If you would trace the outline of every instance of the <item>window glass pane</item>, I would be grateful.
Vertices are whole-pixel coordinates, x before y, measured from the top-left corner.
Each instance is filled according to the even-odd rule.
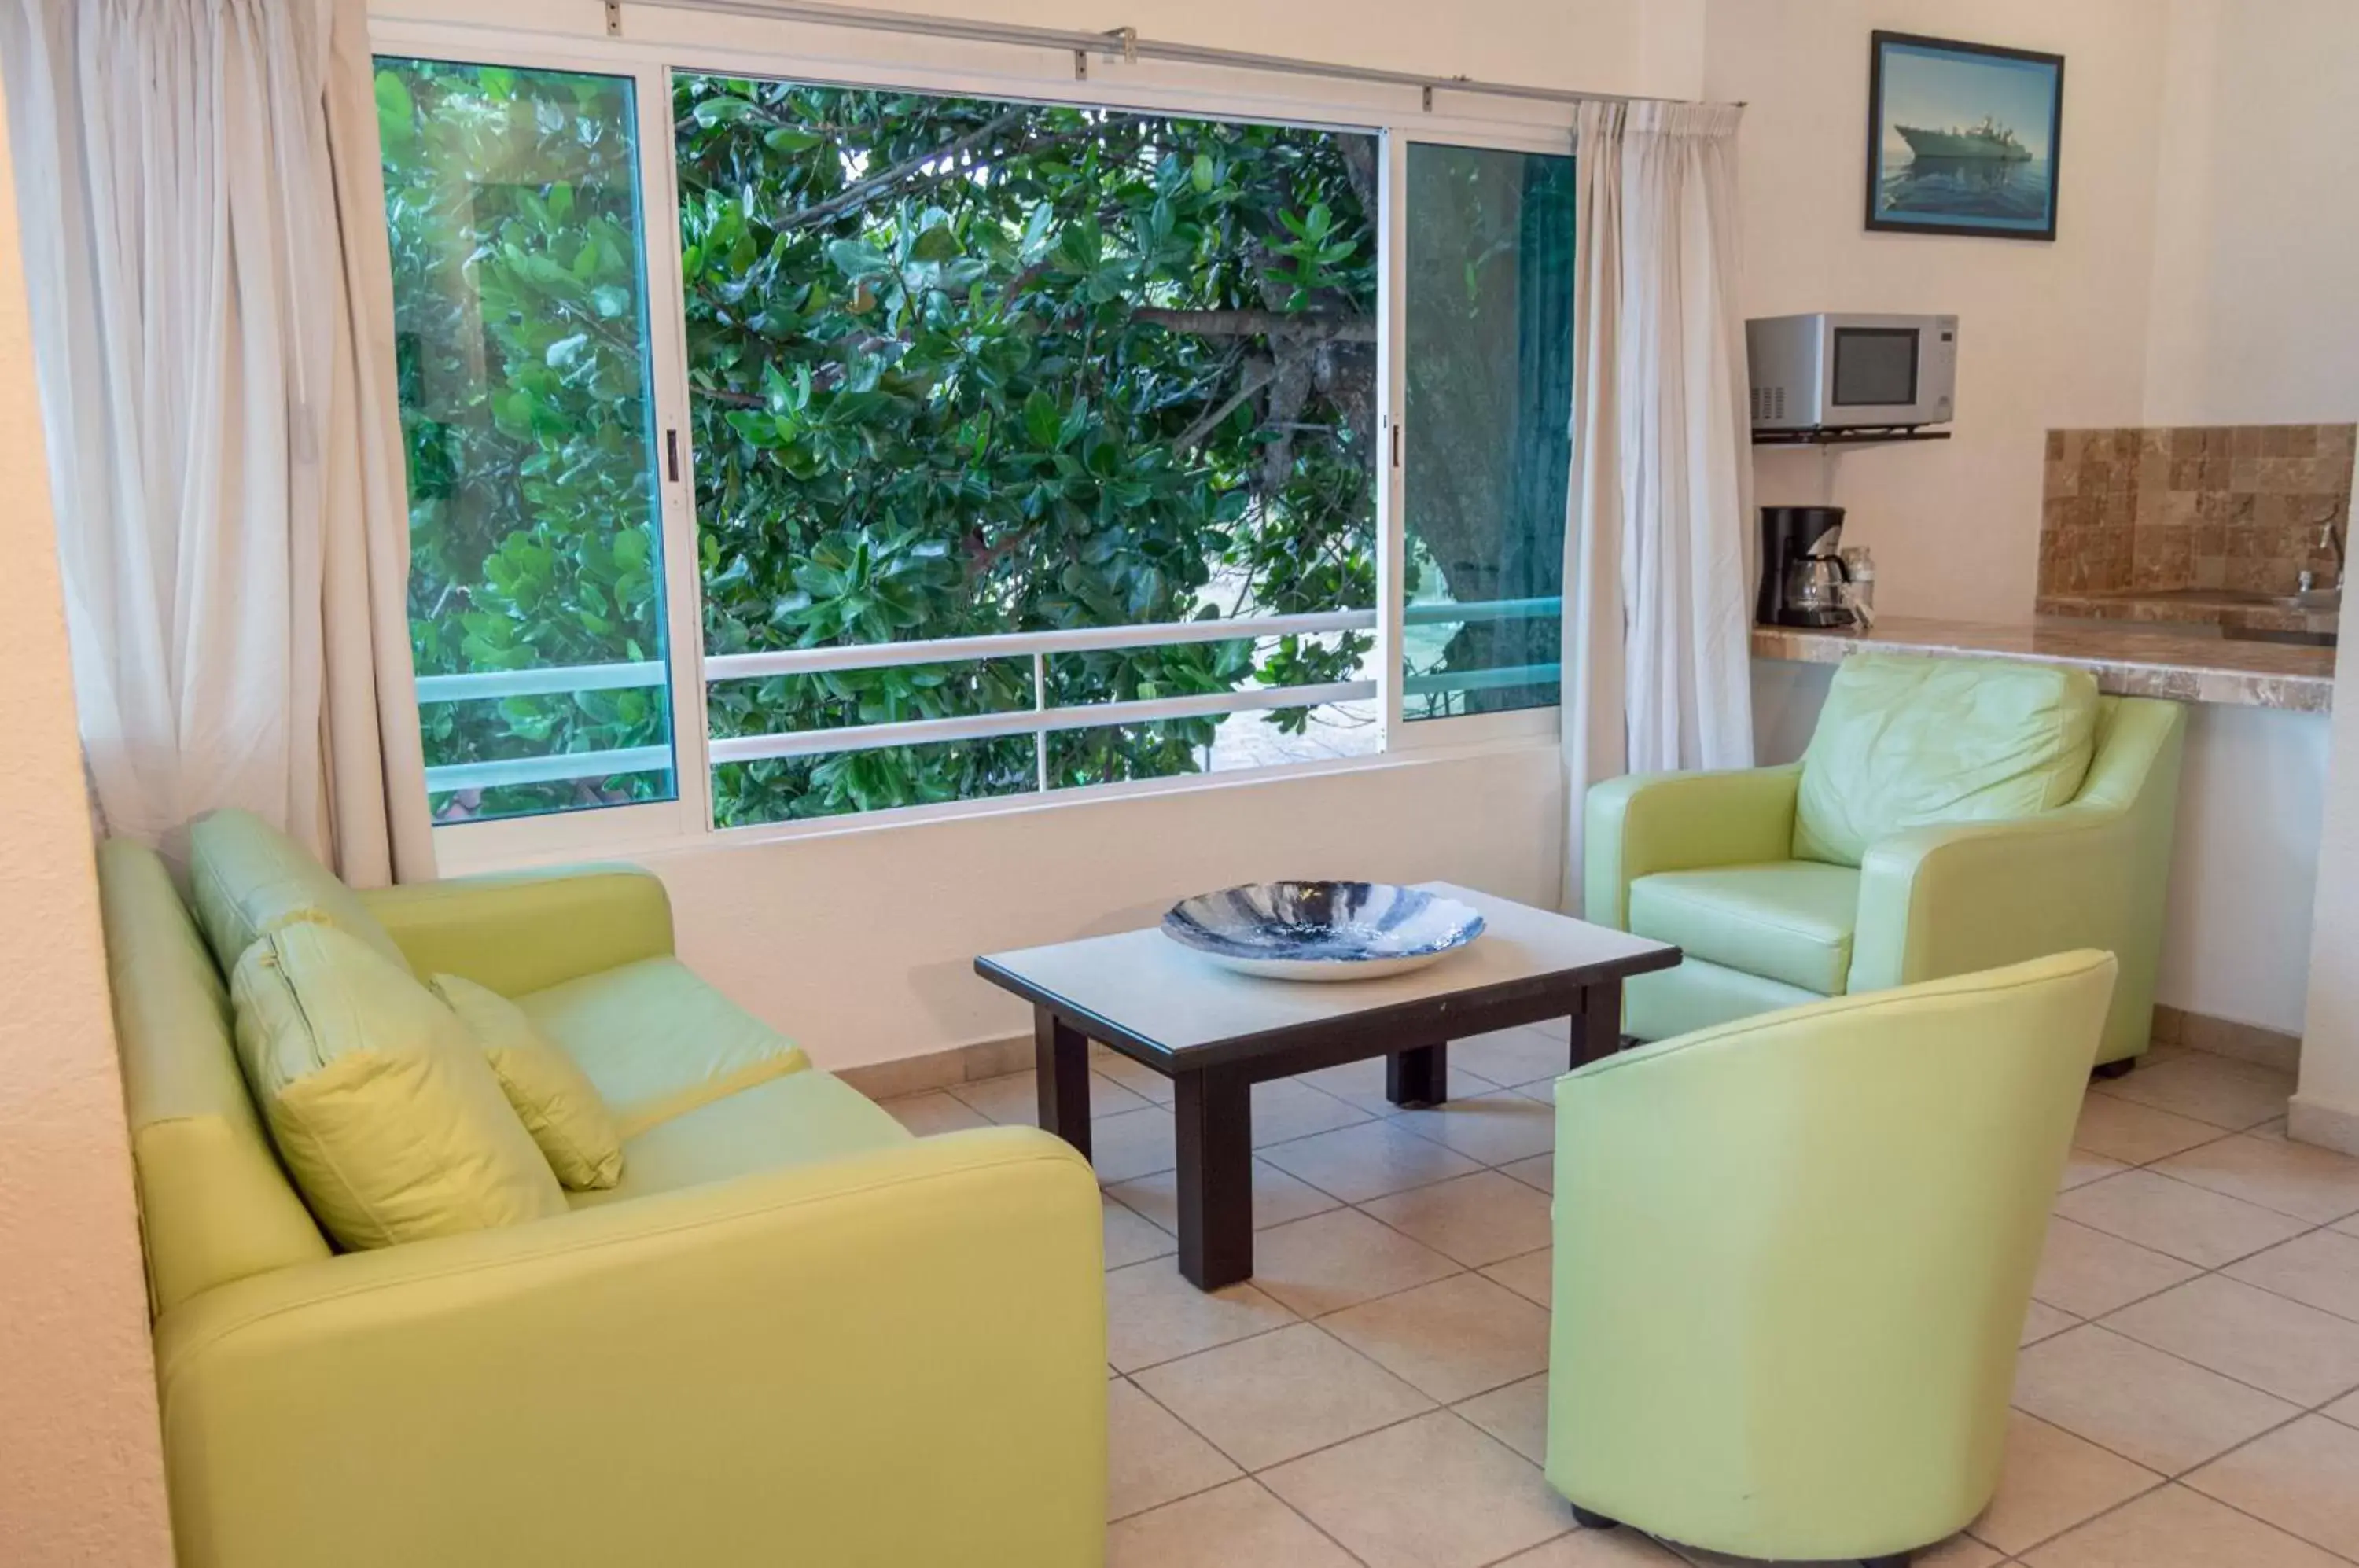
[[[432,808],[442,822],[670,799],[674,787],[633,91],[628,78],[380,57],[375,74],[394,278],[400,405],[411,506],[410,615]]]
[[[1407,149],[1408,217],[1405,446],[1405,718],[1419,719],[1551,705],[1558,702],[1563,536],[1569,470],[1572,346],[1573,160],[1569,157],[1415,144]]]
[[[1371,607],[1374,595],[1376,147],[1364,135],[681,74],[674,94],[706,643],[712,655]],[[1041,770],[1029,735],[988,746],[919,746],[858,755],[862,789],[806,802],[825,783],[807,768],[716,769],[716,817],[739,823],[839,809],[841,800],[919,800],[1036,787]],[[1050,704],[1364,679],[1374,636],[1364,628],[1264,653],[1251,644],[1136,648],[1053,660]],[[1202,770],[1207,746],[1177,723],[1101,730],[1049,749],[1050,786]],[[712,721],[736,735],[798,733],[838,723],[842,707],[809,682],[749,682]]]

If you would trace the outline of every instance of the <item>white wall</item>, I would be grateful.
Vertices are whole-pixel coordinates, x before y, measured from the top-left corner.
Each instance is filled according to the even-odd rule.
[[[1549,746],[1251,784],[1233,784],[757,844],[704,846],[643,858],[672,893],[683,958],[833,1069],[1028,1033],[1029,1008],[973,975],[975,955],[1152,923],[1179,897],[1242,881],[1289,877],[1458,881],[1495,894],[1553,907],[1560,883],[1563,814],[1560,768],[1553,746]]]
[[[0,769],[0,952],[6,954],[7,996],[0,1010],[0,1563],[168,1565],[170,1560],[154,1385],[122,1098],[103,968],[90,825],[82,779],[5,134],[0,120],[0,735],[7,737],[7,765]]]
[[[2169,0],[2144,422],[2155,425],[2359,420],[2359,288],[2352,262],[2359,253],[2359,136],[2350,135],[2352,104],[2359,99],[2359,5],[2344,0]]]
[[[2311,908],[2330,723],[2326,715],[2249,707],[2197,704],[2190,708],[2157,999],[2174,1007],[2297,1035],[2302,1032],[2311,954]],[[1765,764],[1794,760],[1807,744],[1833,672],[1831,666],[1756,659],[1753,681],[1757,748]]]
[[[1845,542],[1870,545],[1878,561],[1878,606],[1888,613],[2019,623],[2032,617],[2044,431],[2049,427],[2137,423],[2142,407],[2162,47],[2155,0],[1712,0],[1706,49],[1706,95],[1748,102],[1741,147],[1747,316],[1827,310],[1959,314],[1958,417],[1949,442],[1848,449],[1838,455],[1763,449],[1756,457],[1757,499],[1764,504],[1832,501],[1847,508]],[[1864,226],[1869,34],[1876,27],[1988,41],[2066,55],[2058,237],[2052,242],[1867,233]]]

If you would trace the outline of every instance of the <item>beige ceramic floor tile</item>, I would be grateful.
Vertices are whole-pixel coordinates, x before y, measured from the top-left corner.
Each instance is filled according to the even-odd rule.
[[[1503,1562],[1497,1568],[1678,1568],[1683,1559],[1635,1530],[1618,1529],[1611,1531],[1577,1530]]]
[[[2069,1151],[2068,1160],[2059,1190],[2070,1190],[2130,1168],[2125,1162],[2076,1147]]]
[[[1106,1275],[1108,1358],[1117,1370],[1127,1372],[1281,1327],[1297,1321],[1294,1314],[1247,1282],[1210,1293],[1200,1291],[1180,1276],[1170,1259],[1158,1259],[1111,1271]]]
[[[1321,1319],[1321,1326],[1433,1399],[1450,1403],[1544,1371],[1549,1364],[1549,1312],[1480,1275],[1462,1274],[1364,1303]]]
[[[2014,1396],[2015,1406],[2167,1475],[2180,1474],[2298,1413],[2293,1405],[2092,1323],[2027,1347],[2020,1353]]]
[[[1911,1568],[1994,1568],[2005,1561],[1998,1552],[1969,1536],[1961,1534],[1912,1556]]]
[[[1458,1264],[1356,1211],[1343,1208],[1262,1232],[1256,1236],[1255,1284],[1303,1317],[1314,1317],[1437,1279],[1459,1271]]]
[[[2345,1557],[2359,1559],[2359,1430],[2313,1414],[2275,1431],[2223,1457],[2188,1478],[2190,1486]]]
[[[1112,1269],[1154,1258],[1174,1256],[1177,1249],[1176,1237],[1102,1192],[1105,1267]]]
[[[1252,1171],[1254,1225],[1258,1230],[1341,1207],[1341,1202],[1256,1158]],[[1127,1206],[1176,1236],[1178,1227],[1177,1170],[1169,1170],[1110,1185],[1106,1190]]]
[[[2055,1206],[2056,1214],[2206,1269],[2219,1268],[2310,1229],[2306,1222],[2147,1171],[2134,1170],[2062,1194]]]
[[[941,1090],[933,1090],[879,1102],[881,1106],[910,1133],[921,1137],[994,1125],[972,1108]]]
[[[2359,1393],[2354,1393],[2326,1407],[2322,1413],[2346,1425],[2359,1428]]]
[[[2109,1329],[2306,1407],[2315,1407],[2359,1386],[2359,1324],[2245,1283],[2215,1275],[2204,1277],[2120,1311],[2102,1321]]]
[[[2354,1321],[2359,1321],[2359,1238],[2332,1230],[2319,1230],[2241,1260],[2223,1271],[2230,1277]]]
[[[1525,1027],[1452,1042],[1450,1051],[1451,1062],[1499,1086],[1509,1087],[1552,1080],[1566,1073],[1571,1066],[1569,1026],[1560,1023],[1542,1028]]]
[[[2205,1053],[2190,1053],[2145,1066],[2092,1091],[2234,1130],[2249,1128],[2285,1115],[2293,1085],[2292,1073]]]
[[[2336,1568],[2338,1558],[2180,1486],[2157,1489],[2028,1553],[2023,1561],[2033,1568]]]
[[[1496,1169],[1516,1180],[1545,1192],[1553,1193],[1554,1156],[1552,1152],[1501,1165]]]
[[[1555,1111],[1552,1106],[1510,1091],[1449,1102],[1435,1108],[1403,1112],[1394,1121],[1486,1165],[1502,1165],[1545,1153],[1554,1147]]]
[[[2004,1552],[2017,1552],[2074,1527],[2159,1483],[2161,1476],[2059,1428],[2015,1410],[2009,1413],[2001,1480],[1992,1502],[1969,1528],[1969,1534]]]
[[[1431,1400],[1314,1325],[1304,1324],[1201,1353],[1136,1374],[1133,1380],[1233,1460],[1253,1472],[1407,1419],[1432,1407]]]
[[[1552,1233],[1549,1196],[1504,1174],[1486,1171],[1398,1193],[1361,1205],[1367,1214],[1463,1264],[1478,1267],[1525,1254],[1550,1244]]]
[[[1480,1272],[1544,1308],[1550,1305],[1552,1297],[1552,1248],[1543,1249],[1486,1267]]]
[[[2359,1212],[2359,1160],[2311,1145],[2246,1134],[2218,1140],[2165,1160],[2155,1168],[2178,1179],[2314,1223],[2328,1223]]]
[[[1262,1477],[1266,1486],[1373,1568],[1475,1568],[1559,1536],[1571,1526],[1571,1508],[1548,1486],[1538,1467],[1450,1411],[1438,1411],[1281,1465]]]
[[[1238,1478],[1238,1467],[1145,1393],[1128,1382],[1118,1379],[1108,1384],[1109,1519],[1118,1519]]]
[[[1261,1152],[1266,1160],[1322,1191],[1353,1203],[1474,1171],[1478,1162],[1397,1126],[1398,1117],[1375,1121],[1270,1147]]]
[[[2201,1270],[2181,1261],[2064,1219],[2050,1220],[2032,1291],[2035,1299],[2082,1317],[2094,1317],[2193,1277]]]
[[[1252,1085],[1252,1143],[1257,1148],[1369,1121],[1371,1114],[1302,1082],[1279,1078]]]
[[[2223,1137],[2223,1130],[2209,1124],[2093,1092],[2085,1096],[2073,1139],[2074,1148],[2131,1164],[2144,1164]]]
[[[1389,1116],[1400,1110],[1386,1095],[1386,1058],[1375,1057],[1303,1074],[1296,1080],[1345,1102],[1373,1116]],[[1471,1097],[1502,1087],[1466,1070],[1457,1060],[1455,1047],[1449,1062],[1447,1092],[1451,1098]]]
[[[993,1122],[1003,1125],[1038,1126],[1036,1073],[1029,1070],[950,1086],[946,1091]],[[1089,1074],[1093,1120],[1147,1107],[1149,1102],[1113,1080],[1094,1072]]]
[[[1093,1165],[1102,1183],[1117,1183],[1156,1171],[1175,1169],[1177,1162],[1173,1114],[1161,1106],[1151,1106],[1092,1120]]]
[[[1092,1071],[1113,1081],[1152,1104],[1169,1105],[1175,1099],[1176,1090],[1171,1078],[1103,1047],[1093,1045],[1091,1061]]]
[[[1248,1478],[1122,1521],[1108,1530],[1107,1568],[1357,1568],[1350,1555],[1256,1482]]]
[[[1544,1372],[1460,1402],[1453,1407],[1460,1414],[1536,1465],[1544,1464],[1548,1411],[1548,1377]]]
[[[2028,1304],[2019,1345],[2030,1345],[2076,1325],[2081,1320],[2071,1314],[2034,1299]]]

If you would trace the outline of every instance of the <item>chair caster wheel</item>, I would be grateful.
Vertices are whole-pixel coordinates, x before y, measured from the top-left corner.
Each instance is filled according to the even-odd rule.
[[[2127,1075],[2136,1066],[2137,1057],[2128,1057],[2101,1064],[2093,1069],[2093,1076],[2105,1080],[2114,1080]]]
[[[1585,1529],[1599,1530],[1609,1530],[1618,1528],[1619,1521],[1604,1515],[1594,1512],[1574,1504],[1571,1508],[1577,1522]]]

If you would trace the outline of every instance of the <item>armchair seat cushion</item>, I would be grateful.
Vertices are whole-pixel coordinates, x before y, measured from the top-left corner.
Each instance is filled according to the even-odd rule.
[[[1660,873],[1636,879],[1629,890],[1629,928],[1634,933],[1678,944],[1688,956],[1802,988],[1821,996],[1842,995],[1846,990],[1859,895],[1860,872],[1849,866],[1808,861],[1783,862]]]
[[[567,1200],[574,1208],[588,1207],[893,1146],[909,1141],[911,1137],[892,1116],[831,1073],[814,1069],[796,1072],[726,1095],[655,1125],[624,1143],[621,1180],[611,1188],[568,1192]]]
[[[809,1069],[809,1060],[799,1049],[740,1007],[674,958],[644,959],[514,998],[537,1029],[577,1062],[621,1125],[626,1170],[633,1158],[628,1139],[652,1127],[767,1081]]]

